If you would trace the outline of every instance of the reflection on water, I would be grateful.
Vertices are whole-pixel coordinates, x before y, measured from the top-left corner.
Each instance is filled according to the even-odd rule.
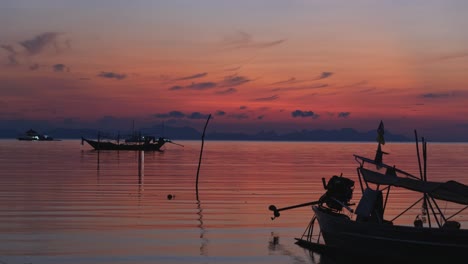
[[[139,163],[139,152],[93,151],[76,140],[45,142],[21,142],[13,140],[0,140],[0,211],[0,261],[8,264],[41,263],[175,263],[330,263],[325,259],[294,244],[294,238],[302,235],[311,217],[310,207],[299,208],[282,213],[280,218],[272,221],[268,207],[271,203],[281,207],[317,200],[323,192],[322,177],[329,178],[333,175],[356,176],[356,165],[351,154],[358,154],[373,157],[376,144],[370,143],[232,142],[206,141],[199,181],[199,198],[194,191],[200,148],[200,141],[185,141],[182,148],[166,147],[165,153],[145,152],[143,163]],[[428,144],[428,179],[445,177],[468,183],[465,173],[468,165],[468,144]],[[385,157],[389,164],[398,164],[416,174],[418,170],[414,144],[389,144],[384,147],[390,154]],[[411,202],[409,194],[402,192],[395,207],[402,208]],[[467,227],[466,214],[455,219]],[[401,219],[411,224],[414,218]],[[356,201],[360,194],[355,192]]]
[[[197,213],[199,217],[199,224],[198,226],[200,230],[200,236],[201,242],[200,251],[200,255],[204,256],[208,256],[207,251],[207,246],[209,241],[206,237],[205,239],[205,232],[206,232],[205,228],[203,224],[203,209],[202,209],[200,200],[197,199],[197,207],[198,211]]]

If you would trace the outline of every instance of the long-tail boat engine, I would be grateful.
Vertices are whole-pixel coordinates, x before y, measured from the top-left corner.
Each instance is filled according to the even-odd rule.
[[[341,211],[343,207],[347,208],[348,210],[353,211],[347,206],[351,205],[350,201],[352,198],[354,187],[354,181],[345,177],[335,175],[329,180],[327,184],[325,184],[325,178],[322,178],[322,180],[324,187],[327,191],[319,200],[321,205],[325,203],[327,207],[333,210]]]
[[[354,181],[350,179],[340,176],[335,175],[329,180],[327,184],[325,182],[325,178],[322,178],[324,189],[327,190],[326,193],[321,196],[319,200],[291,206],[280,208],[275,207],[277,206],[270,205],[268,210],[273,211],[273,215],[272,220],[280,216],[280,211],[287,210],[307,206],[316,205],[318,204],[322,206],[325,204],[327,208],[336,211],[341,211],[343,207],[344,207],[353,213],[353,209],[349,208],[350,203],[349,203],[352,198],[354,187]]]

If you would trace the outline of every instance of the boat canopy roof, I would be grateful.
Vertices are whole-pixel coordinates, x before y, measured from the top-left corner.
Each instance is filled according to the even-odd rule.
[[[387,171],[385,174],[362,167],[360,167],[359,170],[365,181],[376,184],[400,187],[422,193],[426,193],[435,199],[443,200],[465,205],[468,205],[468,186],[453,180],[443,182],[423,181],[423,180],[397,176],[394,169],[387,167]]]

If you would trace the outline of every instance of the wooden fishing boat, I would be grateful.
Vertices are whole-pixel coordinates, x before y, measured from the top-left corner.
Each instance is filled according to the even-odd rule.
[[[310,250],[334,257],[338,260],[373,260],[379,263],[441,263],[453,258],[458,263],[468,263],[468,229],[462,227],[461,223],[454,220],[463,211],[468,207],[468,186],[452,180],[442,182],[428,181],[426,175],[426,142],[422,142],[424,168],[421,164],[417,136],[415,131],[420,173],[418,177],[396,167],[383,163],[382,156],[386,154],[382,150],[380,141],[374,159],[353,155],[358,164],[357,168],[358,180],[361,191],[361,197],[357,205],[351,203],[354,189],[354,180],[341,176],[333,176],[328,182],[323,178],[325,193],[316,201],[280,208],[272,205],[268,208],[274,213],[273,219],[280,216],[280,211],[306,206],[312,206],[313,216],[303,235],[296,239],[296,244]],[[415,202],[395,216],[395,208],[391,208],[390,191],[395,189],[414,192]],[[415,209],[418,204],[422,208],[412,224],[397,223],[397,219],[409,211]],[[387,219],[389,210],[393,210],[393,219]],[[438,205],[444,202],[444,208]]]
[[[162,151],[162,147],[167,143],[177,144],[175,145],[184,146],[173,142],[169,139],[160,136],[157,140],[154,137],[152,138],[147,137],[144,142],[140,142],[132,143],[126,142],[122,143],[118,141],[96,140],[87,139],[82,136],[82,145],[85,141],[87,143],[96,150],[117,150],[121,151],[125,150],[138,151]]]

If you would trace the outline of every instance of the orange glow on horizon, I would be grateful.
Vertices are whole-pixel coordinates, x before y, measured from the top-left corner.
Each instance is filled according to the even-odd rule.
[[[339,127],[343,124],[358,127],[365,121],[384,119],[401,120],[408,126],[423,120],[433,119],[441,124],[448,120],[461,131],[467,130],[468,80],[465,73],[468,69],[466,47],[468,39],[462,34],[466,20],[463,9],[443,4],[427,3],[423,9],[419,5],[383,2],[366,5],[361,3],[301,1],[287,4],[270,3],[268,10],[257,3],[215,3],[211,1],[195,6],[155,3],[150,6],[136,5],[103,9],[92,3],[83,3],[78,8],[73,4],[62,6],[61,13],[69,19],[56,18],[49,7],[23,9],[14,6],[16,16],[9,15],[8,8],[0,11],[0,17],[10,25],[23,24],[14,30],[2,28],[0,87],[2,120],[99,120],[105,117],[148,120],[152,122],[173,121],[182,125],[198,121],[188,118],[193,112],[202,115],[218,113],[217,121],[230,126],[271,126],[276,122],[280,128],[289,125]]]

